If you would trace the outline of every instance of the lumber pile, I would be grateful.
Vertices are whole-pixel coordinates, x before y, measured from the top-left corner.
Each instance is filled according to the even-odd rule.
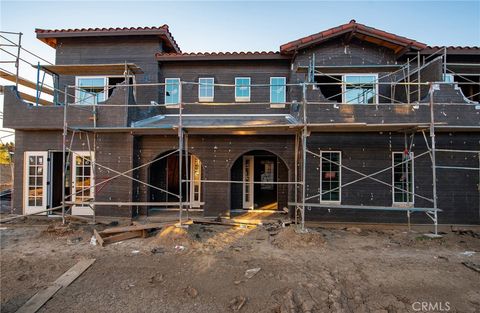
[[[129,226],[117,227],[108,228],[102,231],[98,231],[94,228],[94,235],[98,244],[103,247],[104,245],[134,238],[144,238],[148,237],[149,233],[156,230],[160,229],[165,226],[174,224],[170,222],[163,222],[165,223],[160,223],[138,224]]]

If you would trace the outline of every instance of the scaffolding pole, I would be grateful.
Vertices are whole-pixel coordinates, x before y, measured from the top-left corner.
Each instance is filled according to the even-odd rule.
[[[302,198],[301,221],[301,232],[305,231],[305,211],[306,189],[306,163],[307,153],[306,155],[307,147],[307,138],[308,134],[307,123],[307,106],[306,91],[307,85],[303,82],[302,88],[302,92],[303,114],[303,120],[304,126],[302,132]]]
[[[66,144],[67,130],[68,132],[67,125],[67,111],[68,105],[67,100],[68,102],[67,95],[67,88],[69,87],[65,87],[65,91],[64,95],[65,99],[63,119],[62,145],[62,224],[65,224],[65,202],[66,174]]]
[[[431,148],[432,174],[432,178],[433,182],[432,186],[433,190],[433,209],[434,218],[433,216],[434,228],[434,234],[438,236],[438,218],[437,211],[438,207],[437,198],[437,193],[436,170],[436,155],[435,151],[436,147],[434,119],[434,96],[435,84],[430,83],[430,91],[429,89],[430,97],[430,126]]]
[[[182,163],[184,132],[182,122],[182,82],[179,82],[179,92],[178,90],[179,96],[179,115],[178,136],[179,140],[178,145],[179,157],[178,155],[179,165],[179,227],[182,227],[183,220],[182,219],[183,209],[183,205],[182,170]]]

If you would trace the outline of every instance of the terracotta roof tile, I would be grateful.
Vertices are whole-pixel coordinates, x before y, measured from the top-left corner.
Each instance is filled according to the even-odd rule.
[[[290,57],[283,55],[279,52],[269,51],[249,51],[245,52],[202,52],[180,53],[156,53],[156,60],[166,61],[197,60],[204,60],[208,59],[223,60],[248,59],[252,60],[259,59],[289,59]]]

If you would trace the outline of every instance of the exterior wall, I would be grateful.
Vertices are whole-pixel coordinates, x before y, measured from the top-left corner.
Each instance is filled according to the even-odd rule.
[[[235,77],[251,77],[251,84],[270,84],[270,77],[286,77],[288,82],[288,78],[290,70],[290,64],[288,60],[271,61],[267,60],[261,61],[214,61],[192,62],[160,62],[160,70],[159,81],[164,83],[166,78],[179,78],[184,81],[191,82],[198,82],[198,79],[204,77],[214,77],[214,82],[218,84],[235,84]],[[214,102],[235,102],[235,91],[234,87],[215,86],[214,95]],[[270,102],[269,86],[263,87],[251,87],[251,102]],[[183,102],[190,103],[198,102],[198,85],[185,85],[182,89],[182,98]],[[164,88],[161,88],[160,103],[164,103]]]
[[[209,136],[191,135],[188,139],[188,151],[198,157],[202,163],[202,179],[227,181],[231,180],[231,169],[236,160],[244,154],[254,150],[264,150],[272,153],[280,157],[289,169],[288,174],[283,173],[279,174],[279,179],[294,181],[294,136]],[[147,163],[162,154],[177,149],[178,145],[178,136],[140,136],[138,140],[134,157],[138,165]],[[230,192],[231,185],[227,183],[202,183],[202,199],[205,203],[204,208],[204,216],[228,215],[231,203]],[[135,188],[135,197],[140,201],[148,201],[148,187],[141,185]],[[135,177],[142,181],[149,181],[148,167],[144,167],[135,173]],[[293,188],[288,187],[288,193],[293,197]],[[145,214],[147,209],[141,208],[140,213]],[[286,193],[283,187],[279,189],[280,193]],[[284,195],[278,197],[285,199]]]
[[[370,174],[384,169],[392,165],[392,152],[404,152],[404,138],[403,134],[392,132],[383,133],[313,133],[307,140],[308,149],[316,154],[323,150],[342,151],[342,164],[365,174]],[[439,215],[439,223],[455,223],[476,224],[480,223],[479,208],[479,171],[465,170],[437,169],[437,189],[439,208],[443,210]],[[366,179],[342,188],[341,197],[341,204],[346,205],[379,206],[392,206],[392,188],[369,179]],[[309,220],[338,221],[373,222],[406,222],[406,212],[397,212],[339,209],[329,212],[325,209],[313,208],[305,214]],[[414,160],[414,183],[415,193],[428,198],[432,198],[432,173],[430,156],[427,154]],[[437,148],[450,149],[473,150],[478,149],[480,142],[479,136],[474,133],[436,133]],[[437,152],[437,165],[472,167],[479,167],[479,155],[470,153],[464,154]],[[307,197],[314,196],[320,192],[320,159],[310,154],[307,159]],[[415,134],[413,150],[414,156],[426,151],[426,147],[421,134]],[[356,180],[362,176],[343,168],[341,175],[343,184]],[[392,171],[388,170],[375,176],[375,178],[391,184],[392,180]],[[412,222],[430,223],[430,220],[422,213],[413,213]],[[414,207],[432,207],[432,203],[415,196]],[[308,201],[312,203],[319,203],[320,199],[318,196]]]
[[[29,151],[62,151],[62,131],[22,131],[16,130],[15,173],[13,203],[13,211],[18,214],[23,214],[24,152]],[[120,172],[126,171],[132,167],[133,136],[121,133],[101,133],[103,134],[89,135],[90,147],[95,147],[95,160],[100,164],[108,167]],[[96,201],[131,201],[132,189],[131,179],[120,177],[96,188]],[[128,207],[106,206],[97,206],[96,211],[97,215],[116,216],[131,216],[131,209]],[[67,135],[67,147],[72,147],[72,151],[88,151],[88,143],[85,133],[75,135],[71,146],[71,133]],[[96,184],[118,174],[97,166],[95,169],[95,182]]]

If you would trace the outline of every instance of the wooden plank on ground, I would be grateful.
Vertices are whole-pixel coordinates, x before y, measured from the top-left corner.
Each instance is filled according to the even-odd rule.
[[[89,259],[85,260],[81,260],[62,275],[54,282],[48,287],[38,292],[23,305],[20,309],[15,312],[19,313],[33,313],[39,310],[49,299],[55,295],[59,290],[68,286],[95,262],[95,259]]]
[[[141,224],[129,226],[121,227],[115,227],[106,229],[100,232],[101,235],[113,234],[118,233],[128,232],[132,231],[145,230],[160,228],[169,224],[172,224],[172,222],[167,222],[163,223],[155,223]]]
[[[141,230],[137,230],[139,231],[134,231],[126,232],[118,234],[103,238],[102,237],[103,241],[102,247],[104,244],[108,244],[125,240],[135,238],[142,237],[143,235],[143,231]]]
[[[102,237],[101,236],[97,231],[98,230],[94,229],[94,235],[96,239],[98,244],[101,246],[103,246],[104,242]]]
[[[21,77],[18,77],[18,82],[19,84],[36,90],[37,86],[38,85],[34,82]],[[0,78],[11,81],[12,82],[16,82],[16,76],[12,74],[0,69]],[[46,93],[50,95],[54,95],[54,91],[51,88],[43,86],[42,89],[42,93]]]

